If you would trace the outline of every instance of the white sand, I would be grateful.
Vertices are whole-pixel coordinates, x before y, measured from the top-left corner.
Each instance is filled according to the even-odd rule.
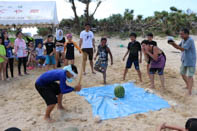
[[[185,85],[179,74],[180,60],[180,53],[173,53],[173,51],[178,51],[166,44],[166,39],[156,38],[156,40],[161,48],[167,54],[167,64],[165,72],[166,84],[166,90],[161,89],[158,77],[156,77],[156,89],[154,92],[168,101],[173,105],[171,108],[158,111],[141,114],[135,114],[122,118],[107,120],[103,121],[100,123],[95,123],[92,113],[91,105],[80,96],[73,92],[69,94],[64,95],[63,103],[66,109],[66,112],[61,112],[56,109],[52,112],[52,116],[56,121],[55,123],[49,124],[44,121],[43,118],[46,106],[44,102],[35,89],[34,84],[36,79],[43,71],[41,69],[30,71],[30,75],[17,78],[7,83],[0,81],[0,130],[15,126],[26,131],[63,131],[66,127],[70,127],[74,126],[79,128],[82,131],[154,131],[157,125],[163,122],[184,126],[186,120],[190,117],[196,117],[197,103],[197,89],[195,88],[194,89],[192,97],[186,97],[187,90],[184,89]],[[108,42],[114,57],[114,65],[109,65],[107,73],[107,80],[108,84],[117,83],[121,83],[133,80],[136,80],[137,85],[143,88],[149,88],[150,84],[146,72],[146,65],[145,61],[141,66],[141,70],[143,75],[143,83],[139,83],[136,71],[132,68],[128,74],[125,81],[122,81],[122,74],[126,63],[121,60],[127,48],[121,48],[117,46],[121,44],[127,46],[129,40],[125,40],[123,41],[117,38],[110,38]],[[90,73],[89,63],[87,69],[88,74],[84,76],[82,84],[84,88],[102,85],[102,75],[98,73],[94,75]],[[81,65],[81,58],[77,52],[76,64],[80,69]],[[99,44],[100,38],[96,38],[97,44]],[[195,78],[195,87],[197,86],[197,81]],[[17,73],[17,69],[15,69],[15,74]],[[137,40],[141,41],[142,37]],[[180,43],[180,40],[176,41]]]

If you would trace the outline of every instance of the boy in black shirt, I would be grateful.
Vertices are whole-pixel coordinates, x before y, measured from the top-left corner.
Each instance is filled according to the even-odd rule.
[[[137,35],[135,33],[131,33],[130,36],[131,41],[128,45],[128,49],[124,57],[123,58],[123,62],[128,54],[129,54],[129,56],[127,60],[126,66],[123,77],[123,79],[124,81],[129,68],[131,68],[132,64],[134,63],[135,68],[138,74],[140,81],[141,83],[142,81],[141,72],[139,66],[139,61],[141,64],[142,60],[142,57],[141,46],[139,42],[137,41],[136,40]],[[139,52],[140,54],[140,60],[139,57]]]
[[[48,35],[47,41],[46,39],[44,42],[45,47],[46,45],[46,66],[47,64],[46,69],[49,70],[49,66],[52,65],[53,65],[54,70],[56,67],[55,52],[56,54],[55,45],[53,42],[53,36],[52,35]]]
[[[147,36],[147,40],[143,40],[141,43],[142,47],[142,51],[144,54],[145,60],[147,63],[147,71],[148,77],[150,75],[149,72],[151,58],[147,55],[146,54],[144,51],[145,48],[143,47],[146,45],[150,45],[157,46],[157,42],[155,41],[153,41],[153,34],[152,33],[148,33]]]
[[[148,33],[147,36],[148,44],[151,45],[157,46],[157,42],[155,41],[153,41],[153,34],[152,33]]]
[[[152,33],[148,33],[147,36],[147,40],[143,40],[141,43],[141,45],[144,44],[148,45],[152,45],[157,46],[157,42],[155,41],[153,41],[153,34]]]

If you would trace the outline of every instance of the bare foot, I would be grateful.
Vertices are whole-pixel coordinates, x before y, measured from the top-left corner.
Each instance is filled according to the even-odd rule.
[[[182,88],[184,89],[188,89],[187,85],[186,87]]]
[[[192,96],[192,91],[188,91],[188,95],[191,96]]]
[[[56,121],[54,120],[49,117],[44,117],[45,118],[43,119],[49,123],[54,123]]]
[[[58,106],[58,109],[60,110],[64,110],[66,109],[62,106]]]

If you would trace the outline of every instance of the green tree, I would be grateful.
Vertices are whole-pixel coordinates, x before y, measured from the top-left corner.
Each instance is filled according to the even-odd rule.
[[[38,28],[38,29],[37,33],[41,36],[44,37],[52,33],[52,28],[48,27],[49,28]]]
[[[77,0],[80,2],[84,4],[85,4],[85,8],[84,13],[80,18],[77,13],[77,8],[75,2],[77,1],[73,0],[65,0],[70,3],[71,3],[73,12],[74,14],[74,26],[75,30],[79,31],[77,32],[81,31],[82,25],[81,27],[81,23],[87,23],[87,22],[92,24],[92,21],[94,21],[94,16],[97,10],[101,4],[102,2],[102,0]],[[92,15],[89,10],[90,6],[90,5],[92,2],[96,2],[96,7],[93,12]],[[83,18],[84,20],[81,19]]]

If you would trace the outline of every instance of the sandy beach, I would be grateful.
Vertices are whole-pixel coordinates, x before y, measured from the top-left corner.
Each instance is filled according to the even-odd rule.
[[[30,75],[19,77],[17,75],[17,69],[15,69],[15,79],[8,82],[0,81],[0,131],[10,127],[17,127],[25,131],[63,131],[67,127],[78,127],[79,131],[155,131],[156,126],[164,122],[172,124],[179,125],[184,127],[185,123],[188,118],[197,116],[197,91],[196,87],[197,83],[197,79],[195,78],[195,83],[192,96],[186,96],[187,90],[185,89],[185,85],[179,73],[179,68],[181,64],[179,51],[168,45],[165,38],[156,37],[155,39],[158,43],[158,45],[165,53],[167,57],[167,61],[165,71],[166,89],[161,89],[160,82],[157,75],[155,84],[156,84],[155,94],[162,97],[171,104],[171,108],[164,109],[157,111],[140,114],[133,114],[126,117],[102,121],[101,123],[95,123],[92,113],[91,105],[81,96],[78,95],[74,92],[64,95],[63,102],[66,112],[61,112],[56,109],[52,112],[52,116],[56,121],[55,123],[49,124],[44,121],[43,118],[46,106],[44,102],[36,90],[34,84],[38,76],[42,74],[45,71],[41,69],[35,69],[29,72]],[[136,72],[133,67],[127,75],[126,80],[122,81],[123,72],[125,67],[125,62],[122,61],[129,39],[125,40],[122,40],[117,37],[108,39],[108,44],[111,49],[114,59],[114,66],[109,64],[107,72],[107,84],[119,83],[123,83],[134,80],[136,85],[142,88],[150,88],[150,83],[146,71],[146,62],[144,61],[140,66],[144,82],[140,83]],[[87,62],[87,75],[83,76],[82,87],[86,88],[94,86],[102,86],[103,79],[101,74],[97,73],[96,75],[90,73],[90,68]],[[81,66],[81,56],[76,50],[76,58],[75,62],[79,70]],[[98,45],[100,41],[100,37],[96,37],[96,44]],[[197,43],[197,37],[191,36],[195,39],[195,43]],[[137,41],[142,41],[144,38],[138,38]],[[124,44],[123,49],[118,45]],[[179,43],[181,39],[177,39],[176,42]],[[76,39],[74,40],[78,42],[80,40]]]

